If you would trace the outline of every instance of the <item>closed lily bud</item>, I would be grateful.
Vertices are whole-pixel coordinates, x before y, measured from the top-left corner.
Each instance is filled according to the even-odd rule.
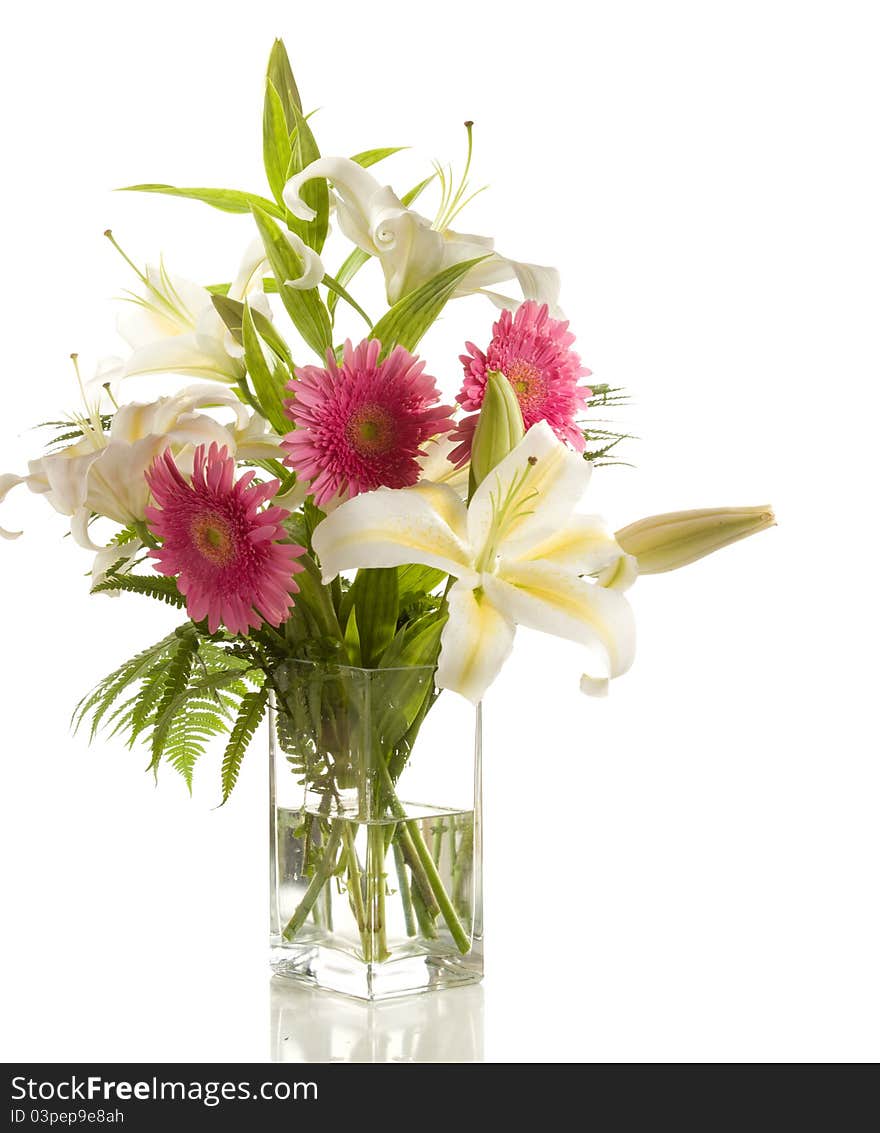
[[[770,506],[703,509],[666,513],[637,521],[617,532],[615,538],[623,550],[637,559],[639,575],[666,572],[689,564],[730,544],[775,525],[775,516]]]
[[[507,378],[499,372],[488,371],[483,401],[473,438],[471,454],[471,473],[472,489],[476,488],[494,467],[501,462],[524,437],[525,432],[522,414],[517,397]]]

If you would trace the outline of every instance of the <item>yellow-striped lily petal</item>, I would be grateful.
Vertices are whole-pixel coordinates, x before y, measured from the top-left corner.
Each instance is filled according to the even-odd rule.
[[[408,489],[381,488],[358,496],[344,503],[319,524],[313,535],[313,547],[320,560],[325,584],[345,570],[364,567],[389,567],[416,563],[436,568],[475,584],[477,576],[471,568],[471,556],[466,544],[466,508],[457,493],[446,485],[427,483]]]
[[[521,442],[486,476],[473,496],[468,511],[468,535],[477,558],[490,570],[494,552],[513,557],[530,549],[534,543],[550,537],[569,522],[590,478],[591,465],[580,456],[560,443],[545,421],[532,426]]]
[[[626,671],[633,662],[635,643],[634,621],[630,605],[620,593],[586,581],[554,566],[540,563],[502,563],[498,575],[483,577],[486,594],[498,609],[516,623],[574,641],[584,646],[592,656],[588,669],[604,677],[614,677]]]
[[[590,515],[572,516],[565,526],[561,527],[548,537],[533,544],[516,556],[519,562],[545,562],[581,575],[592,575],[616,566],[623,554],[601,517]]]
[[[507,659],[512,649],[515,632],[515,625],[489,601],[485,591],[472,589],[459,581],[451,589],[448,596],[449,617],[441,636],[441,648],[436,677],[437,686],[457,692],[475,704],[479,702]]]

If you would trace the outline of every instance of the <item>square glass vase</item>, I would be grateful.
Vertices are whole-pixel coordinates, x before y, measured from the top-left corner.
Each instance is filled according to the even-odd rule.
[[[379,1000],[477,982],[483,975],[482,914],[481,711],[459,697],[436,691],[434,667],[368,669],[294,660],[273,671],[273,711],[270,718],[270,906],[271,964],[275,975],[364,1000]]]

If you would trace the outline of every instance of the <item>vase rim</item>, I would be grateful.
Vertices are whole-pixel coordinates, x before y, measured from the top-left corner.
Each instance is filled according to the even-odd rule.
[[[437,665],[402,665],[377,668],[369,668],[333,661],[314,661],[306,659],[289,658],[279,663],[279,668],[285,665],[307,666],[315,670],[341,670],[347,672],[370,675],[379,675],[405,671],[410,672],[436,673]]]

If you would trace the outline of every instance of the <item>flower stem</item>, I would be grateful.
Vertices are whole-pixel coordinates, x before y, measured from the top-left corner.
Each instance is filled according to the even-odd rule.
[[[349,893],[363,948],[365,961],[369,962],[371,958],[371,940],[367,928],[367,922],[362,885],[362,878],[358,860],[356,848],[350,822],[343,822],[343,834],[348,865],[349,879]]]
[[[288,941],[292,940],[301,928],[315,904],[323,887],[334,871],[336,863],[336,857],[342,835],[340,827],[344,824],[340,821],[334,821],[325,848],[324,855],[313,876],[302,900],[284,929],[282,935]]]
[[[386,881],[385,868],[385,839],[382,824],[368,825],[368,851],[367,884],[370,909],[370,932],[372,940],[371,959],[380,962],[385,960],[391,955],[387,948],[385,900]]]
[[[403,907],[407,936],[414,937],[417,933],[413,907],[413,899],[409,882],[406,873],[406,867],[402,849],[396,838],[393,842],[393,851],[399,886],[401,900]]]

